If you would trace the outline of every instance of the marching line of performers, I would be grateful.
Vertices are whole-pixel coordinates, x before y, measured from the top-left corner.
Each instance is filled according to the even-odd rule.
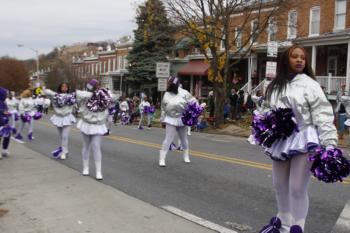
[[[294,45],[287,49],[282,55],[279,63],[276,77],[269,85],[264,96],[259,98],[254,98],[258,107],[253,113],[252,134],[248,139],[250,143],[261,146],[265,149],[265,153],[272,159],[273,184],[275,189],[277,205],[277,214],[258,232],[263,233],[303,233],[309,206],[308,189],[311,175],[322,181],[329,183],[340,181],[350,173],[350,162],[345,158],[337,147],[338,141],[337,131],[335,127],[333,110],[322,89],[315,79],[313,72],[308,61],[306,51],[302,46]],[[89,175],[89,161],[91,152],[94,156],[97,181],[103,179],[102,172],[102,163],[101,142],[102,136],[110,133],[110,128],[114,113],[113,106],[119,98],[106,89],[101,88],[97,80],[93,79],[88,82],[86,91],[78,90],[74,92],[70,92],[68,83],[61,84],[55,92],[44,88],[45,95],[49,96],[53,105],[54,115],[49,119],[57,128],[60,140],[57,148],[51,154],[56,158],[66,159],[69,153],[68,148],[69,129],[76,121],[72,111],[77,103],[81,116],[76,126],[81,132],[83,139],[82,158],[83,164],[82,175]],[[161,120],[165,127],[165,135],[159,155],[158,163],[159,167],[166,167],[166,157],[168,152],[172,147],[175,136],[178,135],[183,156],[183,162],[187,164],[191,163],[189,150],[188,131],[189,126],[194,126],[206,105],[199,105],[197,100],[187,91],[182,88],[178,77],[169,77],[168,86],[161,103]],[[29,127],[28,139],[33,140],[33,119],[38,119],[35,110],[35,105],[30,92],[23,92],[17,108],[11,97],[6,101],[6,89],[0,88],[0,135],[3,139],[3,152],[8,155],[9,136],[16,131],[14,125],[16,108],[22,120],[16,138],[21,139],[21,134],[26,123]],[[150,114],[153,110],[146,97],[140,103],[141,115],[138,128],[143,129],[142,121],[147,116],[147,126],[151,127]],[[120,115],[122,124],[128,124],[130,120],[128,113],[129,105],[125,99],[121,98],[119,104]]]

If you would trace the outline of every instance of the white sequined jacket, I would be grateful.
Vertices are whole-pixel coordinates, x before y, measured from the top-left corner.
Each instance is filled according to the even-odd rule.
[[[34,116],[35,112],[35,100],[31,97],[27,98],[21,98],[21,99],[18,106],[19,114],[24,115],[22,114],[28,113],[32,116]]]
[[[292,108],[299,128],[300,129],[311,124],[316,127],[319,137],[321,145],[326,146],[337,146],[338,141],[337,132],[334,122],[334,115],[332,107],[321,88],[319,83],[310,77],[304,74],[297,74],[290,83],[287,84],[285,91],[281,93],[278,97],[276,92],[273,91],[270,102],[264,101],[262,110],[265,112],[273,108]]]
[[[177,118],[181,117],[184,109],[188,103],[193,101],[197,101],[188,91],[183,89],[180,86],[178,89],[178,94],[167,92],[164,94],[163,99],[161,104],[162,114],[161,119],[164,119],[166,115],[173,118]]]
[[[54,102],[53,99],[53,98],[57,93],[49,89],[44,89],[44,94],[48,96],[52,99],[53,107],[53,109],[56,115],[61,116],[61,117],[66,116],[70,114],[72,114],[74,105],[65,105],[61,107],[57,107]],[[66,94],[61,94],[64,95]]]

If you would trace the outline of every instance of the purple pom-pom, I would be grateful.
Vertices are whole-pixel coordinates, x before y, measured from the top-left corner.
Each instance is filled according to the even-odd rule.
[[[109,108],[108,109],[109,115],[114,115],[116,112],[116,108],[115,107],[111,107]]]
[[[40,112],[36,112],[33,117],[34,120],[38,120],[41,119],[42,115]]]
[[[149,113],[149,106],[144,106],[142,112],[145,113]]]
[[[1,116],[0,119],[0,126],[4,126],[4,125],[8,124],[9,120],[7,116]]]
[[[196,125],[198,121],[198,118],[202,113],[204,109],[202,106],[201,106],[196,102],[190,102],[185,108],[181,118],[184,125],[191,126]]]
[[[6,125],[1,127],[0,128],[0,137],[9,137],[11,134],[12,129],[10,125]]]
[[[32,117],[27,113],[23,114],[25,115],[21,115],[21,120],[25,123],[29,123],[31,121]]]
[[[19,116],[18,113],[15,113],[15,121],[18,121],[19,120]]]
[[[254,113],[253,115],[252,128],[254,138],[258,144],[268,148],[270,148],[274,142],[280,140],[284,140],[290,136],[294,131],[299,131],[295,120],[293,111],[289,108],[277,108],[279,109],[274,109],[262,115]]]
[[[322,147],[318,147],[309,155],[309,160],[313,162],[312,166],[310,170],[316,178],[327,183],[333,183],[338,181],[342,182],[343,178],[347,177],[350,173],[350,163],[343,155],[341,150],[336,148],[327,150]]]
[[[56,94],[53,98],[53,103],[56,107],[61,108],[67,105],[69,105],[70,106],[75,104],[76,102],[76,97],[75,93],[68,94],[60,93],[61,94]]]
[[[110,105],[111,101],[111,98],[106,89],[105,89],[102,88],[95,91],[94,92],[92,96],[88,101],[86,105],[88,109],[92,112],[102,112],[106,110]]]

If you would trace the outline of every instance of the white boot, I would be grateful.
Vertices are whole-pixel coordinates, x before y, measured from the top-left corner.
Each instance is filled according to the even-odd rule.
[[[187,150],[184,150],[183,159],[185,163],[190,163],[191,162],[189,156],[189,149],[185,149]]]
[[[9,155],[10,154],[8,149],[4,150],[6,149],[4,149],[1,154],[3,155],[1,156],[8,157]]]
[[[289,213],[278,213],[277,216],[281,220],[282,224],[280,231],[280,233],[287,233],[291,232],[289,230],[292,224],[293,220],[293,218],[291,214]]]
[[[165,162],[167,151],[161,150],[160,149],[159,161],[159,165],[160,167],[164,167],[166,166]]]
[[[101,161],[95,161],[96,176],[97,181],[98,180],[102,180],[103,178],[101,170]]]
[[[66,153],[64,152],[62,152],[60,158],[62,159],[60,160],[65,160],[66,158]]]
[[[83,160],[83,170],[82,174],[85,176],[88,176],[89,174],[89,160]]]

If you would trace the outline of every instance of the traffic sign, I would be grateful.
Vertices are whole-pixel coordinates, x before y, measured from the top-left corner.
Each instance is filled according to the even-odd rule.
[[[158,91],[162,92],[167,90],[167,78],[158,78]]]
[[[277,57],[278,53],[278,42],[274,41],[271,41],[267,43],[267,56],[270,57]]]
[[[157,62],[156,65],[156,77],[159,78],[168,78],[170,75],[170,63],[164,62]]]
[[[273,62],[269,61],[266,64],[266,77],[269,78],[275,78],[276,76],[276,74],[277,62]]]

